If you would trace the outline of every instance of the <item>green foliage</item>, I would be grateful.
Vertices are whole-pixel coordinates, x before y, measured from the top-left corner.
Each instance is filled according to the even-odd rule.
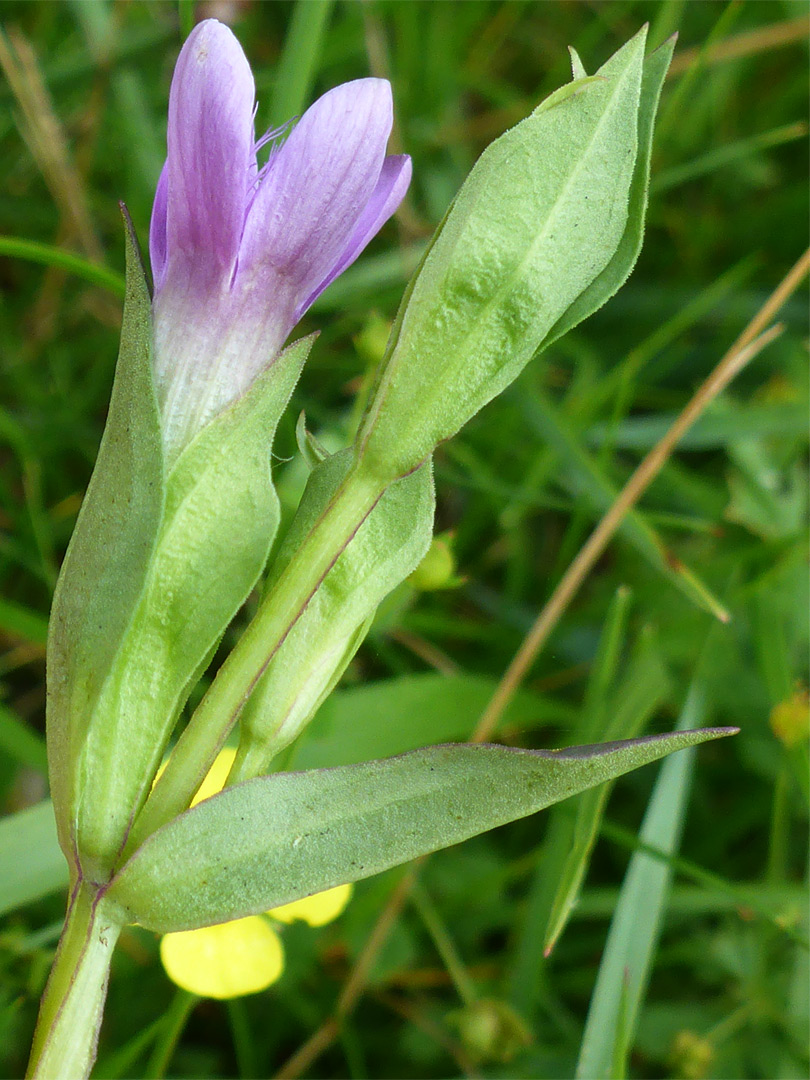
[[[650,973],[650,965],[660,933],[661,920],[672,879],[672,870],[665,859],[677,852],[685,818],[687,801],[695,764],[693,751],[688,751],[664,764],[654,787],[639,834],[640,840],[661,852],[659,860],[641,852],[634,853],[625,876],[608,936],[584,1031],[576,1075],[579,1080],[598,1080],[627,1074],[628,1056],[633,1043],[639,1008]],[[701,722],[706,707],[699,686],[692,684],[678,727],[683,730]]]
[[[656,60],[654,75],[648,78],[640,122],[642,75],[646,35],[645,28],[598,70],[598,78],[576,80],[538,106],[531,116],[487,148],[456,197],[405,300],[359,438],[363,454],[383,476],[404,475],[514,379],[559,323],[563,332],[602,304],[628,275],[640,247],[653,116],[666,64]],[[644,140],[641,167],[636,167],[640,137]]]
[[[340,678],[362,642],[379,603],[418,565],[432,539],[435,500],[431,462],[388,488],[331,567],[298,620],[278,648],[240,717],[240,742],[233,778],[246,779],[266,771],[271,759],[299,734]],[[274,578],[287,565],[345,477],[354,457],[350,449],[315,466],[296,516],[271,568]]]
[[[623,232],[612,258],[591,284],[579,296],[561,316],[543,340],[540,348],[546,348],[603,305],[626,281],[639,255],[643,237],[653,138],[654,122],[662,86],[671,60],[676,41],[670,39],[644,59],[639,100],[636,158],[629,189],[627,217]],[[572,50],[572,66],[575,79],[584,77],[584,69],[576,52]],[[603,78],[606,73],[605,66],[598,72]]]
[[[129,920],[159,932],[184,930],[254,914],[339,884],[369,876],[539,810],[674,751],[731,733],[720,728],[551,751],[532,751],[492,746],[443,745],[414,751],[398,757],[349,766],[256,778],[213,796],[153,834],[114,877],[106,894],[111,904],[121,906]]]
[[[68,881],[68,867],[58,844],[52,803],[45,800],[0,820],[0,912],[5,913],[66,886]]]
[[[565,45],[574,44],[590,73],[648,19],[651,46],[680,31],[673,67],[662,89],[645,245],[634,274],[609,305],[551,345],[514,386],[435,454],[438,527],[451,532],[460,586],[433,594],[399,590],[289,758],[295,769],[356,762],[469,735],[523,636],[611,497],[590,488],[572,456],[531,419],[536,403],[551,403],[569,438],[615,493],[799,255],[806,235],[807,9],[804,2],[699,4],[619,0],[604,5],[376,0],[332,6],[323,34],[299,34],[291,65],[308,80],[294,89],[302,103],[340,81],[380,72],[393,80],[399,150],[414,157],[414,179],[406,208],[354,267],[320,298],[303,328],[322,332],[277,435],[273,468],[287,529],[307,477],[294,440],[294,419],[302,408],[317,438],[333,452],[354,436],[351,392],[370,383],[378,358],[360,347],[367,329],[389,323],[429,236],[482,150],[568,78]],[[620,532],[562,617],[497,733],[516,746],[547,747],[578,741],[602,629],[618,587],[631,587],[633,600],[614,674],[619,686],[645,626],[669,680],[650,730],[674,726],[711,617],[677,581],[684,565],[732,616],[713,642],[705,671],[706,724],[741,724],[743,733],[697,753],[688,809],[639,1008],[629,1076],[807,1076],[807,750],[785,747],[770,730],[768,714],[807,682],[807,534],[793,500],[807,468],[807,308],[800,291],[780,313],[786,332],[701,416],[637,508],[635,520],[656,536],[660,558],[644,557],[629,528]],[[109,401],[119,330],[124,254],[117,200],[124,197],[144,238],[164,139],[168,80],[182,34],[174,4],[35,4],[6,0],[3,27],[28,39],[49,100],[37,112],[65,136],[71,180],[35,155],[44,144],[1,77],[0,139],[5,164],[0,195],[0,337],[0,688],[7,711],[42,740],[44,729],[44,636],[54,582],[95,459]],[[516,1004],[534,1040],[507,1062],[477,1066],[482,1076],[573,1076],[608,927],[655,778],[652,768],[615,783],[569,924],[548,961],[542,958],[543,934],[522,936],[534,875],[542,875],[550,813],[433,855],[421,879],[481,1000]],[[287,972],[276,989],[239,1002],[239,1023],[221,1005],[198,1004],[181,1035],[153,934],[127,928],[114,962],[97,1076],[145,1076],[156,1045],[176,1077],[271,1075],[328,1017],[400,875],[392,872],[360,883],[341,923],[314,934],[286,931]],[[446,1022],[460,998],[419,915],[409,908],[399,917],[372,967],[368,994],[308,1075],[424,1078],[464,1074],[457,1030]],[[32,901],[0,922],[0,1070],[22,1076],[44,978],[64,914],[64,896],[27,893]],[[314,5],[281,3],[234,6],[234,29],[256,65],[260,127],[270,123],[293,12]],[[65,875],[52,824],[37,833],[0,833],[0,883],[30,881],[41,861]],[[42,776],[1,744],[0,791],[3,812],[48,815]],[[256,604],[254,595],[223,642],[230,647]]]
[[[549,844],[544,861],[543,880],[551,899],[543,945],[544,954],[549,955],[569,920],[587,871],[610,792],[606,785],[578,799],[575,810],[567,807],[558,811],[549,830]],[[647,638],[642,639],[623,679],[603,695],[599,695],[588,710],[587,705],[575,734],[577,741],[592,738],[595,731],[606,739],[631,738],[641,733],[665,700],[669,681],[661,663],[658,643]]]
[[[279,504],[270,477],[269,453],[275,429],[311,346],[309,338],[287,349],[249,391],[204,428],[182,453],[167,476],[165,502],[152,558],[125,636],[95,708],[84,741],[81,758],[82,782],[77,817],[77,843],[80,855],[98,881],[119,851],[131,824],[132,809],[145,799],[179,712],[226,629],[260,576],[279,522]]]
[[[62,849],[70,862],[76,859],[75,828],[83,755],[96,709],[146,582],[163,510],[164,487],[162,445],[158,409],[152,381],[150,299],[134,236],[127,226],[127,289],[118,366],[105,433],[92,479],[64,561],[51,612],[48,646],[48,725],[49,773]]]

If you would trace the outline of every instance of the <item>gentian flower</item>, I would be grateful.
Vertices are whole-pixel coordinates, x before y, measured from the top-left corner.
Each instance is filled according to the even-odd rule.
[[[255,87],[248,61],[230,29],[211,18],[197,25],[181,49],[170,90],[167,159],[157,187],[150,230],[150,252],[154,283],[153,307],[155,372],[167,453],[174,458],[201,427],[247,390],[258,374],[276,358],[292,328],[320,293],[353,262],[401,202],[411,178],[410,158],[385,154],[392,123],[391,88],[387,81],[368,77],[341,85],[316,100],[283,140],[284,128],[254,140]],[[259,168],[256,151],[271,141],[269,161]]]

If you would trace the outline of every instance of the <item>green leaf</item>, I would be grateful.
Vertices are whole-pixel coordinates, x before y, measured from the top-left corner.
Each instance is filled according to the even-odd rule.
[[[189,929],[260,912],[344,882],[357,880],[527,815],[679,749],[732,733],[735,729],[710,729],[547,752],[488,746],[450,745],[430,747],[394,758],[338,768],[261,777],[230,788],[187,811],[155,832],[119,871],[109,886],[108,896],[131,919],[158,933]]]
[[[163,460],[159,413],[152,380],[150,297],[131,225],[125,217],[127,281],[119,357],[107,421],[95,468],[62,567],[53,602],[48,638],[48,747],[51,789],[61,843],[67,857],[72,858],[70,826],[77,797],[78,761],[86,730],[145,583],[163,506]]]
[[[0,915],[57,890],[67,887],[69,879],[68,865],[58,843],[53,807],[51,801],[47,800],[0,820]]]
[[[358,437],[360,448],[381,476],[403,475],[424,459],[438,442],[453,435],[479,409],[512,382],[566,313],[624,248],[631,186],[635,177],[645,28],[601,67],[598,77],[569,84],[486,150],[461,189],[408,292],[392,338],[391,352],[382,366],[378,386]]]
[[[107,865],[120,848],[131,821],[133,809],[144,801],[179,711],[222,634],[254,586],[262,570],[279,521],[279,504],[270,476],[270,448],[277,423],[290,395],[314,339],[307,337],[283,352],[247,393],[205,427],[180,456],[167,479],[165,514],[138,606],[88,730],[82,754],[83,782],[77,822],[78,847],[86,866]]]
[[[243,779],[263,773],[272,757],[297,736],[338,681],[365,636],[376,608],[385,596],[413,571],[429,546],[432,534],[435,502],[431,463],[389,486],[329,570],[298,619],[280,645],[240,717],[241,738],[233,776]],[[315,466],[296,517],[278,555],[273,577],[290,561],[303,542],[308,530],[320,517],[355,461],[351,448]]]
[[[307,469],[311,471],[315,466],[324,461],[331,455],[314,435],[307,429],[305,413],[302,411],[299,415],[295,431],[297,445]]]
[[[467,739],[496,687],[497,680],[466,674],[448,676],[429,672],[336,690],[328,697],[294,750],[294,768],[305,769],[357,763],[372,758],[402,753],[425,745],[432,737],[441,741]],[[0,914],[20,904],[38,899],[66,885],[68,870],[57,840],[51,803],[45,800],[32,811],[24,811],[0,821],[0,882],[14,883],[7,900],[0,883]],[[528,728],[544,723],[571,723],[570,714],[563,706],[527,691],[519,691],[505,711],[503,723]],[[7,840],[17,828],[22,830],[19,842]]]
[[[672,876],[672,866],[643,852],[636,852],[632,858],[618,898],[589,1009],[576,1075],[583,1080],[613,1077],[616,1059],[624,1062],[631,1047],[639,1010],[647,985]],[[639,835],[642,842],[670,856],[678,852],[694,764],[694,752],[690,751],[666,761],[655,784]],[[705,710],[703,695],[698,684],[693,684],[679,720],[679,730],[703,721]]]
[[[543,943],[543,951],[546,956],[551,952],[567,924],[578,898],[589,864],[611,788],[608,784],[584,793],[575,800],[575,807],[555,809],[549,844],[542,868],[551,896],[550,908]],[[624,678],[612,697],[612,716],[602,730],[605,737],[610,740],[632,738],[642,731],[665,698],[669,687],[669,680],[662,664],[657,644],[648,637],[642,643]]]
[[[569,46],[569,51],[571,59],[572,72],[572,76],[574,80],[587,78],[587,73],[580,57],[576,50],[573,47]]]
[[[628,216],[621,240],[611,260],[586,290],[582,292],[549,332],[539,348],[545,349],[603,305],[626,281],[634,266],[642,246],[649,185],[650,164],[654,122],[663,83],[670,64],[676,41],[674,36],[644,59],[638,116],[638,150],[630,189]],[[578,56],[572,51],[574,76],[584,71]]]

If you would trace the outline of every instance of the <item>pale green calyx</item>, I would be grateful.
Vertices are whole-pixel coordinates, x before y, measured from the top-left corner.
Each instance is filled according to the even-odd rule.
[[[430,463],[388,487],[341,553],[272,658],[240,717],[240,746],[230,782],[249,778],[264,772],[271,758],[298,735],[343,673],[364,638],[378,605],[419,563],[429,545],[432,534],[435,501]],[[315,466],[295,520],[273,565],[274,577],[284,569],[345,478],[353,463],[354,453],[349,449]]]
[[[257,581],[278,524],[279,508],[270,473],[270,447],[275,428],[312,343],[308,338],[287,349],[250,389],[204,428],[167,470],[152,378],[150,301],[133,235],[128,237],[127,290],[121,349],[108,422],[98,461],[63,568],[54,602],[48,649],[48,740],[53,796],[61,844],[69,860],[90,880],[104,881],[127,835],[133,813],[146,797],[179,712],[230,621]]]

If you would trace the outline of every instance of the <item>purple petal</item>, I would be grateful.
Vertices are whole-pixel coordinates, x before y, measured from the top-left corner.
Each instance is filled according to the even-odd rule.
[[[243,226],[253,148],[254,81],[245,55],[233,33],[219,21],[210,18],[197,25],[185,42],[176,65],[170,93],[168,135],[167,259],[180,253],[193,263],[196,272],[230,272],[237,255]]]
[[[388,156],[384,162],[377,185],[368,203],[360,216],[339,260],[323,280],[295,311],[296,322],[321,293],[349,266],[354,262],[374,236],[397,209],[406,193],[411,179],[412,169],[410,156]]]
[[[238,276],[260,274],[282,275],[293,288],[297,298],[310,296],[338,262],[376,188],[384,161],[386,144],[392,125],[391,87],[386,80],[363,79],[341,85],[325,94],[306,112],[281,148],[275,153],[248,212],[239,260]]]
[[[167,164],[164,163],[156,189],[150,225],[149,242],[151,267],[155,288],[159,289],[165,277],[167,258],[167,210],[168,176]]]

